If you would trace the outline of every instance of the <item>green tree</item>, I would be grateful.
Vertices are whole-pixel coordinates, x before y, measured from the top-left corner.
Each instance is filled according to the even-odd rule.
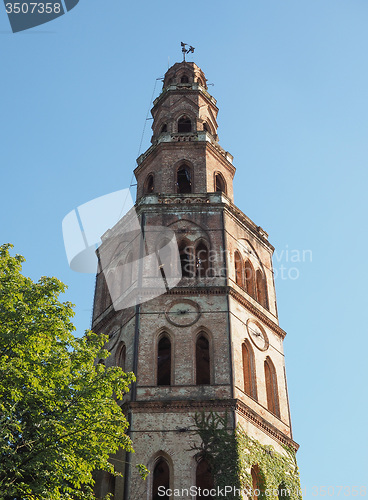
[[[9,254],[10,245],[2,245],[0,249],[0,499],[40,499],[44,500],[93,498],[93,470],[103,470],[114,473],[113,467],[109,462],[109,455],[121,448],[133,452],[130,438],[126,435],[127,421],[117,401],[129,390],[129,385],[135,380],[132,373],[125,374],[119,367],[107,367],[95,363],[96,358],[107,358],[108,352],[103,348],[107,337],[87,331],[83,338],[76,338],[72,333],[75,328],[71,321],[74,311],[71,303],[58,301],[59,294],[65,291],[65,285],[55,278],[43,277],[36,283],[21,274],[23,257],[18,255],[14,257]]]

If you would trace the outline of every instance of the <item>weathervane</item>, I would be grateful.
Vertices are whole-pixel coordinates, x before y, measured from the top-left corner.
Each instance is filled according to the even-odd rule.
[[[186,54],[193,53],[194,53],[195,48],[188,44],[181,42],[182,51],[183,55],[183,61],[185,62],[186,59],[185,58]],[[189,48],[186,47],[188,46]]]

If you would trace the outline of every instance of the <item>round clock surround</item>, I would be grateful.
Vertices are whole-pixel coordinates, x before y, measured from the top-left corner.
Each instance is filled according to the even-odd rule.
[[[166,310],[165,314],[166,318],[172,325],[180,327],[186,327],[191,326],[198,321],[201,314],[200,307],[197,303],[191,300],[187,299],[180,299],[182,300],[175,301],[170,304]]]
[[[269,344],[269,340],[265,330],[261,324],[257,321],[252,319],[248,319],[246,326],[248,334],[252,342],[259,350],[264,351],[268,350]]]

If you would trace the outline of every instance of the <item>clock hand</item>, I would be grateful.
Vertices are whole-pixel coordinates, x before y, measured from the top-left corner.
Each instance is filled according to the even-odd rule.
[[[256,337],[262,336],[262,333],[254,330],[250,328],[249,328],[253,335],[258,336]]]

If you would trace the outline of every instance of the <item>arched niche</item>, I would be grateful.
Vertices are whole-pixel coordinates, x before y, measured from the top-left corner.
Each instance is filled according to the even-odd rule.
[[[203,490],[210,490],[214,488],[214,480],[211,467],[208,461],[204,458],[199,458],[196,468],[196,481],[197,491],[200,492],[196,497],[196,499],[208,498],[209,497],[202,494]]]
[[[215,192],[218,192],[226,194],[227,193],[227,189],[226,182],[222,174],[218,172],[216,173],[215,174]]]
[[[209,385],[211,382],[211,368],[210,343],[208,337],[204,332],[200,332],[197,337],[196,344],[196,350],[195,354],[196,358],[196,371],[195,375],[196,381],[196,385]]]
[[[118,345],[115,355],[115,365],[119,367],[120,367],[124,372],[126,368],[126,348],[125,343],[121,341]]]
[[[164,332],[160,337],[158,341],[157,350],[157,386],[171,386],[171,375],[172,359],[172,355],[171,342],[169,336]]]
[[[192,122],[189,116],[185,115],[182,115],[178,120],[177,127],[178,125],[178,133],[191,133],[192,131]]]
[[[243,273],[242,266],[243,268],[242,259],[240,253],[236,250],[234,255],[235,273],[235,278],[236,284],[242,287],[243,285]]]
[[[209,252],[208,247],[206,243],[202,241],[200,241],[196,246],[196,275],[199,277],[206,277],[208,273],[209,265]]]
[[[257,390],[256,379],[255,362],[254,353],[252,348],[247,338],[242,345],[242,354],[243,370],[244,388],[244,392],[250,396],[257,401]]]
[[[152,481],[152,490],[151,499],[156,500],[169,499],[170,497],[166,494],[162,494],[162,492],[166,492],[170,487],[170,468],[167,460],[162,456],[158,456],[155,462],[153,470]]]
[[[264,363],[265,377],[266,390],[267,400],[267,406],[269,411],[275,415],[280,418],[280,411],[278,389],[277,376],[275,367],[272,361],[268,355]]]
[[[144,194],[149,194],[153,193],[155,188],[154,183],[154,177],[153,173],[151,173],[147,175],[147,176],[144,183]]]
[[[176,174],[176,178],[177,194],[188,194],[192,193],[192,175],[191,168],[186,164],[181,164],[177,170]]]

